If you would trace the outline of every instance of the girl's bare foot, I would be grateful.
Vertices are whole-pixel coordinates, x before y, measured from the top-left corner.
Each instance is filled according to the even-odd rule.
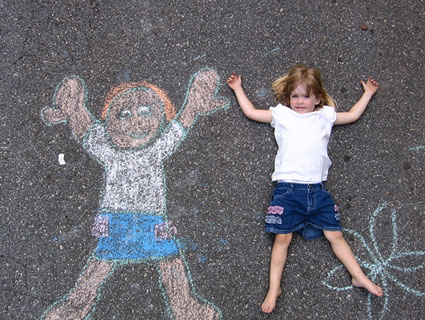
[[[382,288],[374,283],[366,277],[363,278],[358,280],[358,279],[353,278],[352,281],[353,286],[357,287],[361,287],[366,289],[367,290],[371,293],[377,296],[381,296],[383,295],[383,291]]]
[[[281,288],[277,289],[279,290],[269,290],[267,295],[261,307],[262,311],[266,313],[270,313],[274,310],[276,303],[277,298],[279,297],[282,292]]]

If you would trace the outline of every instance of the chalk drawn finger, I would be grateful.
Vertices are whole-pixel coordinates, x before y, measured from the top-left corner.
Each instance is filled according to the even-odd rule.
[[[54,103],[57,108],[63,112],[63,114],[69,116],[77,113],[84,109],[85,90],[84,86],[83,81],[73,76],[68,78],[65,78],[59,86],[54,97]]]
[[[62,112],[61,110],[55,108],[49,107],[47,107],[42,109],[41,116],[44,122],[48,125],[57,124],[57,123],[66,122],[66,117]]]
[[[218,110],[216,109],[226,108],[229,104],[229,103],[228,99],[224,98],[216,98],[211,101],[211,111]]]

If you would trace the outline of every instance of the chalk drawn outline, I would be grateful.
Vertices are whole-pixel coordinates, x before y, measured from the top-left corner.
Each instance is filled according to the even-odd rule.
[[[425,149],[425,146],[423,145],[421,146],[420,146],[409,148],[410,151],[419,151]]]
[[[227,109],[230,104],[229,99],[218,96],[220,80],[215,70],[209,68],[203,68],[192,76],[190,80],[184,101],[177,115],[173,119],[178,119],[184,108],[188,103],[190,91],[197,76],[202,73],[215,72],[218,78],[211,101],[222,99],[225,103],[219,107],[203,113],[196,113],[195,117],[189,127],[184,129],[180,123],[179,124],[183,132],[182,136],[173,149],[164,160],[161,165],[163,178],[163,216],[167,219],[167,201],[166,174],[164,169],[165,161],[177,150],[179,146],[185,139],[188,133],[201,115],[205,116],[216,112],[221,109]],[[56,96],[63,83],[70,79],[76,79],[83,88],[84,94],[82,101],[80,102],[88,116],[93,122],[88,132],[91,131],[94,126],[99,123],[87,108],[88,93],[85,81],[76,76],[71,76],[63,79],[56,88],[53,98],[53,108],[49,106],[43,108],[41,112],[41,118],[46,125],[50,126],[62,123],[66,123],[69,121],[63,119],[56,121],[46,120],[44,115],[46,110],[51,110],[58,111],[55,104]],[[217,313],[221,320],[222,312],[217,306],[198,295],[195,289],[190,271],[184,255],[182,246],[179,240],[175,238],[179,254],[184,266],[188,282],[191,290],[191,294],[204,303],[211,306]],[[115,262],[101,282],[97,285],[96,296],[91,306],[89,311],[84,318],[89,319],[94,311],[101,296],[101,290],[105,282],[114,272],[118,266],[124,264],[144,261],[145,259],[138,261],[121,259]],[[43,314],[41,318],[43,318],[60,303],[65,301],[71,295],[77,287],[81,279],[83,279],[89,266],[91,266],[94,260],[100,260],[93,254],[89,258],[72,289],[60,299],[53,303]],[[159,278],[162,294],[167,307],[167,312],[171,319],[174,319],[163,282],[161,282],[162,272],[157,264],[157,269],[159,272]],[[85,144],[87,133],[83,136],[81,143],[86,151]],[[164,130],[162,121],[157,130],[157,134]],[[71,131],[75,138],[78,142],[79,137],[75,135],[74,129]],[[172,118],[167,125],[171,127]],[[100,213],[102,207],[99,202]],[[94,157],[90,152],[90,157]],[[105,182],[105,173],[103,179]],[[99,161],[95,158],[98,163]]]
[[[425,256],[425,251],[404,251],[404,247],[399,251],[399,243],[397,225],[397,210],[394,209],[390,210],[391,214],[392,233],[391,252],[387,258],[383,256],[379,249],[375,234],[375,222],[379,215],[389,206],[387,202],[383,202],[373,213],[369,221],[369,236],[371,240],[372,246],[368,245],[364,237],[356,231],[348,229],[343,229],[343,231],[357,238],[370,256],[372,263],[366,261],[356,256],[356,258],[361,266],[371,271],[367,275],[374,283],[380,277],[384,294],[383,298],[384,300],[382,309],[380,312],[379,320],[383,319],[387,311],[389,303],[390,290],[389,285],[389,280],[406,291],[416,296],[425,297],[425,292],[411,288],[397,279],[391,274],[391,270],[395,270],[409,273],[421,269],[425,268],[425,258],[420,265],[413,267],[400,267],[394,264],[395,260],[402,259],[403,257],[416,256]],[[330,289],[339,291],[344,290],[348,290],[354,288],[352,285],[343,287],[334,286],[328,283],[336,272],[344,268],[342,264],[329,271],[326,279],[321,283]],[[367,301],[367,309],[368,319],[374,319],[372,312],[372,294],[368,292]],[[421,204],[425,204],[425,201],[409,204],[401,205],[399,209]]]

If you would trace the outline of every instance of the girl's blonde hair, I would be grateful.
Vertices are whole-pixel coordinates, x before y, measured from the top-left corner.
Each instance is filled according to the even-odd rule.
[[[320,100],[319,104],[315,106],[317,110],[325,105],[335,107],[335,104],[333,100],[328,94],[324,88],[322,82],[322,78],[319,70],[315,69],[310,69],[303,65],[296,65],[295,67],[291,68],[286,75],[274,81],[272,85],[272,89],[274,93],[277,102],[289,107],[290,105],[290,94],[301,84],[306,87],[307,92],[312,93]]]

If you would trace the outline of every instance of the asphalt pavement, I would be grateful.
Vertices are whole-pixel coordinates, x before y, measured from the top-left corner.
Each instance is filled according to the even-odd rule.
[[[308,1],[246,0],[122,1],[74,0],[28,1],[0,0],[0,142],[0,319],[122,319],[246,319],[423,319],[425,311],[425,120],[423,113],[425,106],[425,0],[400,1],[328,0]],[[354,124],[335,128],[328,148],[332,163],[327,185],[339,207],[344,234],[366,274],[384,289],[384,298],[371,297],[365,290],[351,287],[349,277],[324,238],[308,241],[294,234],[282,282],[283,292],[272,315],[264,315],[259,308],[268,288],[268,271],[273,237],[264,233],[264,218],[273,189],[271,178],[276,147],[271,126],[246,120],[225,80],[234,71],[242,75],[245,91],[256,106],[265,109],[275,104],[270,84],[298,62],[321,70],[326,88],[336,102],[339,111],[348,110],[363,93],[360,81],[372,76],[381,84],[363,116]],[[174,110],[174,120],[163,120],[147,145],[136,147],[117,137],[121,127],[113,131],[111,123],[127,116],[105,117],[102,111],[108,103],[110,89],[141,81],[139,85]],[[120,256],[106,262],[97,259],[98,248],[113,226],[105,227],[105,219],[128,213],[137,216],[148,211],[131,209],[142,204],[163,206],[155,214],[173,223],[155,224],[154,237],[168,244],[157,255],[149,251],[147,258]],[[177,143],[171,151],[162,146],[139,170],[127,154],[141,159],[143,151],[162,141]],[[115,184],[120,179],[145,187],[152,195],[132,204],[130,199],[141,197]],[[187,110],[215,101],[216,108],[196,118]],[[120,171],[106,163],[120,153],[118,164],[128,166]],[[169,151],[155,169],[153,163],[156,153]],[[143,173],[154,171],[155,184]],[[105,140],[99,141],[100,130],[106,130]],[[108,188],[118,188],[113,197]]]

